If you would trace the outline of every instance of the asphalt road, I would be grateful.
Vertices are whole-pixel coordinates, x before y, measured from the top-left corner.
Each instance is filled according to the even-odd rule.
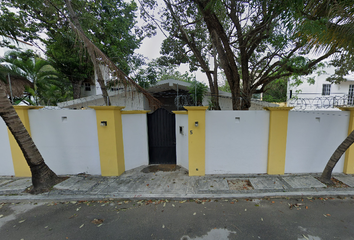
[[[195,200],[181,201],[149,200],[119,201],[115,200],[107,201],[92,201],[53,203],[2,203],[0,210],[0,236],[1,240],[80,239],[176,239],[180,240],[199,239],[299,239],[354,239],[354,199],[299,198],[301,199],[261,199]]]

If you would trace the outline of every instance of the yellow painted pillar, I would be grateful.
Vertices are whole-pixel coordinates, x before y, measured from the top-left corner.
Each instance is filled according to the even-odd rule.
[[[354,145],[352,145],[346,150],[344,164],[343,173],[348,174],[354,174]],[[339,109],[343,111],[350,111],[349,123],[348,130],[348,136],[354,129],[354,107],[340,107]]]
[[[21,150],[9,129],[8,131],[9,139],[12,156],[13,163],[15,175],[17,177],[31,177],[31,172],[29,167]],[[23,124],[30,135],[31,135],[29,119],[28,112],[29,109],[39,109],[43,107],[33,106],[14,106],[15,109]]]
[[[288,114],[292,107],[265,107],[266,110],[270,111],[269,135],[268,148],[268,156],[267,173],[272,175],[279,174],[283,175],[285,171],[286,144],[287,138]]]
[[[115,106],[88,106],[96,110],[97,127],[100,157],[101,173],[102,176],[118,176],[125,172],[125,167],[123,138],[121,110],[125,107]]]
[[[189,176],[205,176],[205,113],[208,107],[196,106],[183,107],[188,110],[188,126],[189,130],[188,135],[188,147],[189,169]]]

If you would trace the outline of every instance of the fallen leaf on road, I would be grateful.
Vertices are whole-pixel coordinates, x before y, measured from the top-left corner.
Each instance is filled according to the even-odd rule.
[[[81,228],[85,225],[83,223],[79,228]]]
[[[263,221],[263,218],[261,218],[261,221]]]
[[[2,216],[4,215],[0,215],[0,218],[4,217]]]
[[[330,214],[326,214],[328,216],[332,216]]]
[[[102,219],[95,219],[91,221],[91,223],[98,224],[102,224],[104,220]]]
[[[247,209],[244,210],[247,211]]]
[[[22,223],[26,221],[27,220],[23,220],[19,221],[19,223]]]
[[[165,228],[165,225],[162,225],[162,228]]]
[[[82,208],[80,207],[75,210],[78,211]]]
[[[172,203],[172,207],[175,207],[174,203],[173,205]]]
[[[195,213],[192,214],[195,215],[196,215],[196,211]]]

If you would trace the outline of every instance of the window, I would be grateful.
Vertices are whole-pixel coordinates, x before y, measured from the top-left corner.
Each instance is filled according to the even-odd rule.
[[[331,85],[332,84],[323,84],[322,93],[322,95],[330,95]]]
[[[348,98],[348,105],[354,105],[354,85],[349,85]]]
[[[84,83],[85,91],[91,91],[91,87],[90,83]]]

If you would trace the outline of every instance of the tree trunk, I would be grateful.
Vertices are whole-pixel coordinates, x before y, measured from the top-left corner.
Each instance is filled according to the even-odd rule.
[[[218,76],[217,72],[218,68],[217,53],[216,47],[214,45],[214,50],[213,54],[214,60],[214,67],[213,78],[214,82],[213,89],[215,89],[211,92],[213,93],[211,100],[213,104],[214,110],[221,110],[219,102],[219,97],[218,80]]]
[[[30,168],[32,175],[32,181],[33,187],[30,193],[36,194],[47,191],[54,185],[58,182],[58,178],[56,174],[46,165],[42,157],[34,143],[31,137],[22,123],[20,119],[15,110],[11,104],[4,90],[0,84],[0,115],[6,124],[13,135],[23,153],[24,156]]]
[[[70,81],[72,82],[73,92],[73,99],[79,99],[81,96],[81,86],[83,81],[78,81],[72,80],[74,81]]]
[[[322,173],[321,177],[320,178],[321,181],[328,184],[333,184],[333,181],[332,183],[331,178],[332,172],[335,166],[341,157],[345,152],[354,142],[354,131],[352,131],[344,141],[340,144],[331,157],[328,162],[325,168]]]

